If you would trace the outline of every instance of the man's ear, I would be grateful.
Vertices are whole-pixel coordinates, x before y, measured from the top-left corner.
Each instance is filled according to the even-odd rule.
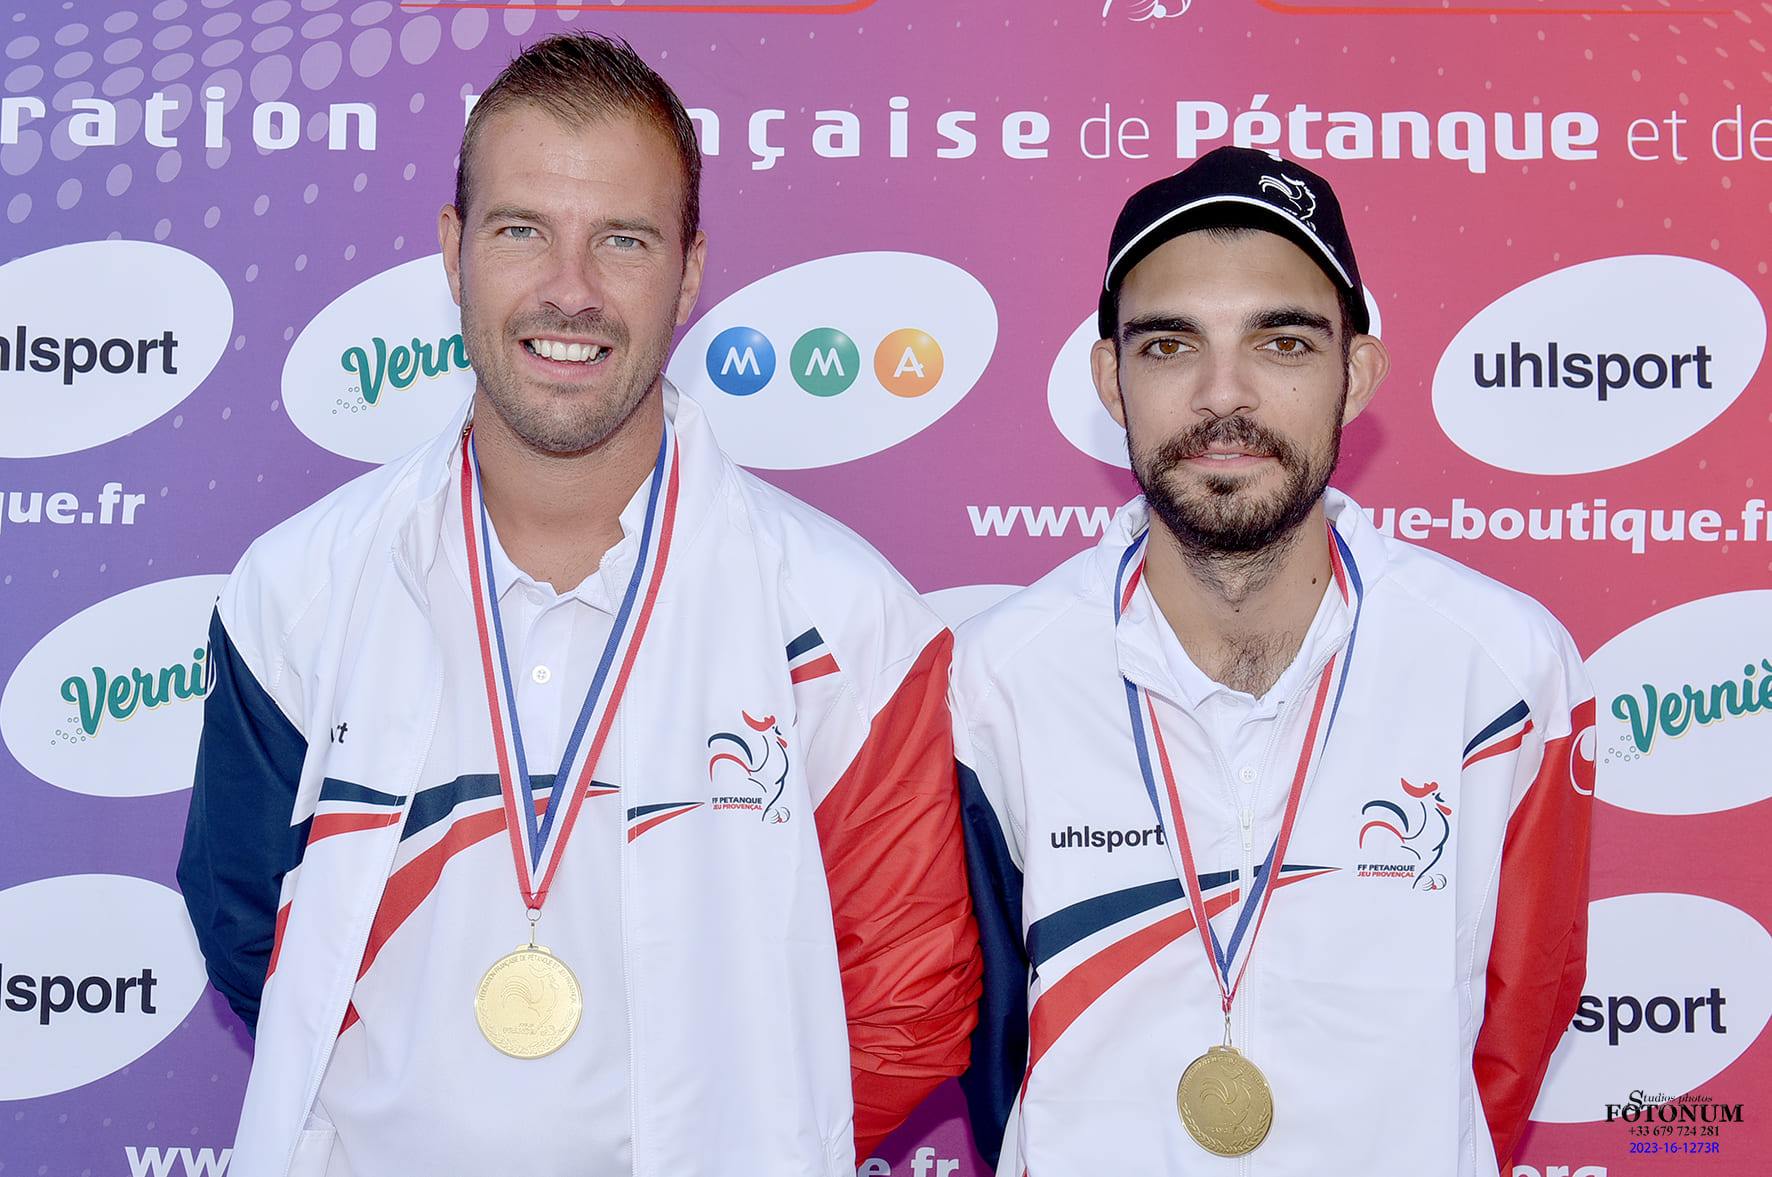
[[[459,211],[452,205],[445,205],[438,214],[438,238],[447,278],[453,299],[458,306],[462,303],[460,268],[460,255],[463,226]]]
[[[687,321],[693,311],[704,275],[706,247],[706,234],[698,230],[685,255],[685,262],[675,322],[680,326]]]
[[[1117,376],[1118,360],[1117,342],[1112,339],[1100,339],[1092,347],[1090,355],[1092,374],[1099,398],[1109,414],[1123,429],[1126,425],[1126,414]]]
[[[1352,421],[1370,404],[1379,386],[1388,374],[1390,363],[1387,349],[1376,336],[1361,334],[1354,337],[1348,354],[1348,391],[1342,419],[1344,425]]]

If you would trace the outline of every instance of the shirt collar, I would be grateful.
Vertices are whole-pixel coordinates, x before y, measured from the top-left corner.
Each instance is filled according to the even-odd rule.
[[[520,586],[539,595],[546,607],[558,601],[575,600],[601,612],[613,615],[631,577],[639,548],[639,534],[644,525],[649,481],[643,480],[618,517],[623,537],[605,552],[598,568],[574,588],[561,592],[544,582],[539,582],[514,564],[504,549],[491,518],[486,519],[490,538],[489,555],[500,602],[504,601]],[[471,572],[458,510],[450,514],[442,532],[442,547],[447,562],[461,589],[471,597]],[[459,439],[451,459],[450,501],[458,503],[461,490],[461,444]]]

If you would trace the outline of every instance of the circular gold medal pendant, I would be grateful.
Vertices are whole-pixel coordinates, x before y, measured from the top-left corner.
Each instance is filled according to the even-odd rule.
[[[475,1014],[480,1030],[492,1046],[510,1057],[532,1060],[554,1052],[572,1036],[579,1024],[583,1009],[582,989],[571,969],[540,945],[526,945],[496,961],[485,973],[475,995]]]
[[[1176,1100],[1180,1119],[1194,1140],[1211,1153],[1226,1157],[1240,1157],[1253,1151],[1265,1138],[1272,1124],[1273,1102],[1270,1087],[1261,1071],[1231,1046],[1214,1046],[1186,1067],[1178,1086]]]

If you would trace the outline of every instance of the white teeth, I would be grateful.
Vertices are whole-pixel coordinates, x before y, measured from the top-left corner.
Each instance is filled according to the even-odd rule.
[[[543,339],[531,339],[529,343],[530,350],[538,356],[561,362],[600,362],[611,350],[604,346]]]

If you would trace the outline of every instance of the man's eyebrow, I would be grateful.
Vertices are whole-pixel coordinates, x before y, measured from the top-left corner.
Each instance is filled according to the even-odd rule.
[[[614,219],[604,222],[603,228],[617,233],[628,234],[641,234],[663,239],[663,231],[651,221],[641,218],[639,219]]]
[[[1306,328],[1330,336],[1334,335],[1334,325],[1331,320],[1317,313],[1298,307],[1281,307],[1258,312],[1250,316],[1245,322],[1246,329],[1252,331],[1292,328]]]
[[[1197,320],[1184,316],[1162,315],[1150,315],[1129,320],[1122,324],[1119,335],[1123,343],[1139,335],[1156,333],[1201,334],[1201,329]]]
[[[481,220],[485,222],[504,221],[545,221],[545,217],[537,210],[513,204],[500,204],[487,207],[481,215]]]

